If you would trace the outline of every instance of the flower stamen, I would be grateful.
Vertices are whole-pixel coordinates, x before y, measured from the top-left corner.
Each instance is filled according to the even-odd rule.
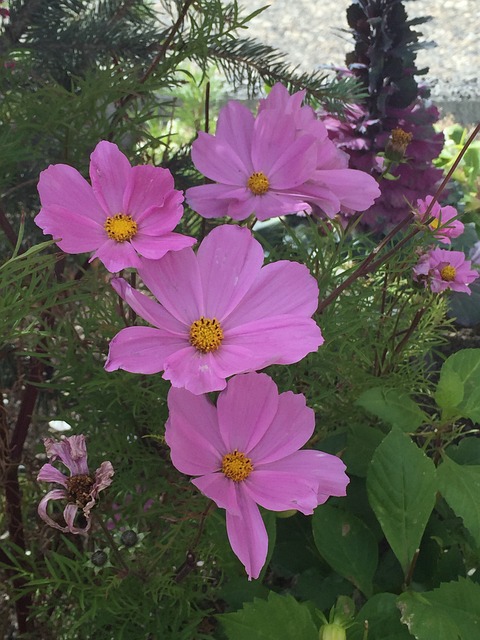
[[[120,213],[107,218],[105,222],[104,227],[109,237],[117,242],[123,242],[131,239],[137,234],[138,228],[137,222],[133,220],[132,216]]]
[[[456,268],[449,264],[440,269],[440,275],[442,279],[443,280],[449,282],[454,281],[456,276]]]
[[[243,453],[235,449],[234,451],[223,456],[221,470],[226,477],[236,482],[240,482],[246,479],[254,469],[250,458],[249,458]]]
[[[66,479],[66,486],[69,502],[83,508],[88,503],[91,498],[91,493],[94,483],[94,479],[88,475],[75,475]]]
[[[262,172],[254,172],[249,178],[247,182],[247,186],[254,195],[264,195],[268,191],[270,186],[269,181],[266,175]]]
[[[190,328],[190,344],[202,353],[207,353],[218,350],[223,340],[224,336],[222,328],[219,322],[216,318],[208,318],[201,316],[199,320],[193,322]]]

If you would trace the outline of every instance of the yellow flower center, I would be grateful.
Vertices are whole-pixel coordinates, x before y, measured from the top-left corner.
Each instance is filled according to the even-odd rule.
[[[440,225],[440,221],[438,218],[434,218],[431,222],[430,224],[430,228],[434,230],[438,229]]]
[[[255,172],[248,178],[247,186],[251,191],[255,195],[264,195],[269,189],[269,181],[266,175],[262,172]]]
[[[117,242],[123,242],[129,240],[137,234],[138,228],[136,221],[129,215],[119,213],[111,217],[108,217],[105,222],[104,227],[109,237]]]
[[[391,142],[395,149],[402,150],[404,153],[414,134],[405,132],[402,128],[394,128],[391,133]]]
[[[246,479],[250,475],[253,470],[253,466],[251,460],[243,453],[236,450],[223,456],[221,470],[226,477],[236,482],[240,482]]]
[[[220,346],[223,340],[224,335],[219,321],[215,318],[206,318],[202,316],[199,320],[193,322],[190,328],[190,344],[203,353],[208,353],[212,351],[216,351]]]
[[[440,273],[442,280],[450,282],[454,280],[456,275],[456,268],[451,265],[447,265],[441,269]]]

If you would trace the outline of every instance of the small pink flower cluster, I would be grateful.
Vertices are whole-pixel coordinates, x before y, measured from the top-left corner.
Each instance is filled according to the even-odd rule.
[[[194,253],[191,247],[195,240],[173,232],[181,216],[183,195],[173,187],[173,178],[168,170],[149,166],[133,167],[114,144],[100,141],[91,157],[90,172],[91,185],[72,167],[54,164],[41,174],[39,188],[42,208],[35,221],[47,233],[51,233],[66,253],[93,252],[113,272],[132,266],[158,302],[116,276],[111,283],[117,293],[149,326],[127,326],[112,339],[105,368],[145,374],[162,373],[171,383],[166,439],[175,468],[193,477],[195,486],[227,512],[227,533],[232,547],[251,578],[257,578],[266,560],[268,537],[258,506],[277,511],[295,509],[309,515],[331,495],[344,496],[348,480],[342,460],[316,450],[299,450],[314,433],[314,414],[301,394],[281,393],[268,375],[256,373],[270,364],[294,364],[323,344],[322,333],[312,317],[318,305],[318,284],[304,265],[284,260],[264,265],[264,251],[248,229],[224,224],[210,232]],[[277,84],[262,105],[256,118],[244,107],[232,102],[221,111],[216,137],[201,133],[193,148],[193,159],[198,168],[217,183],[191,188],[186,195],[191,206],[206,217],[229,215],[239,221],[253,213],[261,219],[308,209],[311,202],[332,216],[342,207],[360,209],[369,207],[378,193],[376,182],[364,173],[348,169],[344,155],[336,150],[311,108],[301,106],[304,92],[290,96],[285,88]],[[80,532],[74,525],[75,512],[81,507],[90,527],[89,513],[99,491],[110,484],[111,464],[104,462],[94,479],[88,472],[83,441],[67,439],[56,445],[59,457],[73,474],[69,480],[49,464],[42,469],[38,479],[60,483],[64,489],[51,491],[41,502],[40,517],[63,531]],[[49,499],[68,499],[63,529],[49,518],[45,507]],[[215,406],[204,394],[221,391]],[[110,465],[107,484],[104,465]]]
[[[432,292],[437,293],[448,289],[459,292],[471,294],[471,290],[468,285],[477,279],[480,274],[476,270],[471,268],[471,261],[466,259],[465,253],[458,251],[454,251],[436,247],[423,254],[413,270],[413,279],[419,282],[423,282],[425,287],[429,286]],[[460,236],[464,230],[464,224],[458,219],[458,212],[453,206],[442,206],[429,195],[424,200],[418,199],[416,217],[420,223],[427,224],[433,233],[433,237],[440,242],[447,245],[451,245],[451,239]]]

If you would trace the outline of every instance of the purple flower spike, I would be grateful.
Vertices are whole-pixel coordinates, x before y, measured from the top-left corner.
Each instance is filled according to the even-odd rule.
[[[97,500],[99,492],[111,485],[114,472],[112,465],[109,461],[103,462],[93,475],[88,468],[85,438],[82,434],[65,438],[59,441],[48,438],[43,439],[49,462],[41,468],[37,477],[37,481],[56,483],[61,485],[63,489],[53,489],[44,496],[38,505],[38,514],[47,524],[63,532],[68,532],[85,535],[91,526],[91,519],[90,512]],[[66,526],[62,527],[47,514],[47,508],[50,500],[66,500],[67,504],[63,513]],[[79,508],[83,513],[87,524],[83,527],[75,527],[75,519]],[[71,474],[67,476],[51,464],[58,460],[63,463]]]
[[[206,396],[195,395],[184,389],[172,388],[168,395],[169,417],[166,429],[166,440],[171,450],[171,458],[174,465],[181,473],[196,477],[191,481],[198,489],[226,511],[227,534],[233,550],[243,564],[250,579],[258,577],[266,560],[268,544],[268,537],[258,506],[274,511],[286,511],[294,509],[308,516],[331,496],[344,496],[349,479],[345,473],[345,465],[338,457],[316,450],[298,450],[307,442],[314,432],[315,421],[313,409],[307,408],[304,395],[288,392],[279,394],[276,384],[267,374],[249,373],[233,377],[218,397],[217,406],[213,406]]]

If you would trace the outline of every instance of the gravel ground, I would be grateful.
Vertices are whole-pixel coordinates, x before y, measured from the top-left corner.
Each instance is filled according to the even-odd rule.
[[[429,67],[429,73],[425,77],[432,86],[432,96],[436,102],[448,104],[455,102],[470,102],[474,112],[480,117],[480,0],[406,0],[405,5],[410,18],[432,16],[432,21],[414,28],[423,34],[422,41],[432,43],[428,48],[417,52],[417,68]],[[352,49],[352,39],[349,32],[343,32],[347,27],[345,12],[352,0],[270,0],[270,5],[265,11],[250,22],[248,35],[287,53],[293,66],[298,65],[306,71],[329,65],[343,65],[346,53]],[[240,0],[247,13],[266,5],[265,0]]]

